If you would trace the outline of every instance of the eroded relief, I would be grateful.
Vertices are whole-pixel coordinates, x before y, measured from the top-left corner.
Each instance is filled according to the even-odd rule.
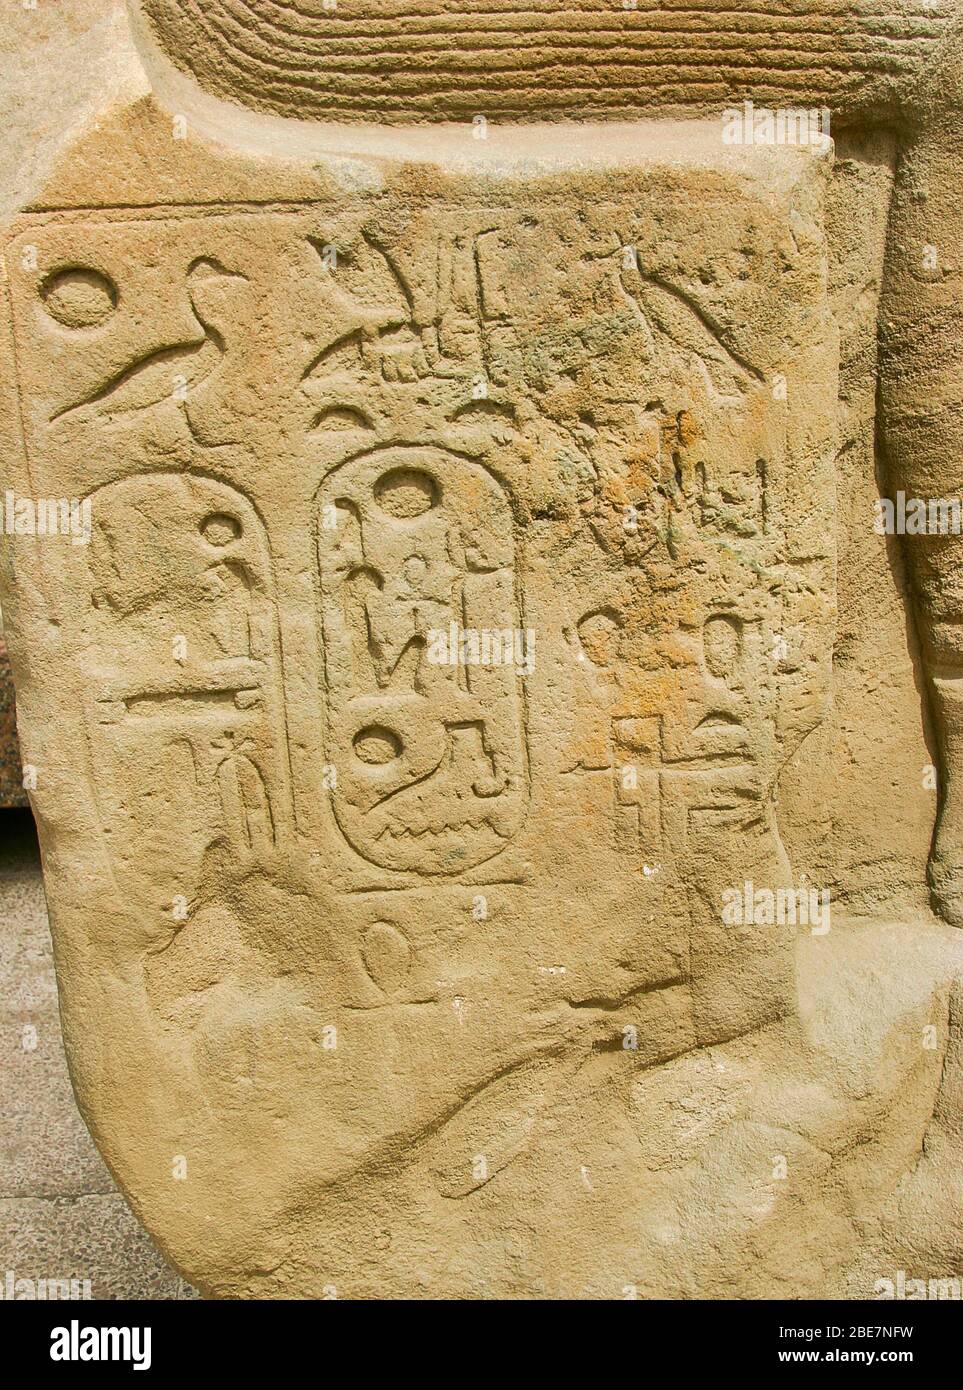
[[[340,770],[333,800],[338,821],[350,842],[371,862],[390,868],[449,874],[496,856],[518,829],[526,800],[523,698],[518,671],[511,661],[520,620],[513,517],[502,486],[479,465],[440,450],[396,449],[378,451],[335,469],[321,488],[318,542],[331,762]],[[463,649],[463,633],[471,634],[478,649],[475,663]],[[480,663],[483,633],[490,652],[488,663]],[[492,661],[491,643],[498,642],[497,663]]]
[[[806,563],[794,563],[784,521],[791,440],[758,343],[724,324],[728,310],[645,247],[653,226],[616,205],[582,210],[533,208],[421,209],[402,218],[273,214],[37,228],[37,271],[18,280],[17,329],[46,343],[31,438],[66,491],[80,450],[95,463],[94,534],[83,564],[89,607],[78,637],[89,679],[91,761],[107,769],[96,792],[111,858],[160,879],[194,910],[213,892],[212,846],[227,845],[270,880],[281,858],[302,885],[321,873],[350,893],[489,879],[536,890],[546,837],[569,834],[589,880],[626,876],[627,892],[659,895],[667,925],[647,967],[655,981],[678,979],[683,939],[710,894],[714,847],[736,832],[765,843],[771,863],[785,867],[776,815],[778,768],[822,718],[829,664],[818,652],[831,609],[811,600],[811,573],[832,559],[797,533],[822,531],[818,510],[794,524]],[[744,210],[732,230],[748,267],[761,232]],[[146,769],[137,799],[121,794],[122,766],[137,757]],[[154,788],[173,778],[178,790],[158,812]],[[382,903],[352,929],[366,942]],[[582,796],[598,810],[591,823],[578,810]]]
[[[487,1202],[549,1137],[571,1087],[627,1085],[621,1058],[642,1069],[775,1025],[791,1010],[793,934],[723,930],[718,905],[735,863],[762,888],[792,881],[779,794],[796,749],[821,726],[832,684],[831,424],[820,399],[834,371],[820,262],[759,199],[724,197],[725,219],[696,224],[685,184],[662,172],[656,185],[571,200],[496,186],[470,196],[294,201],[283,207],[113,211],[29,222],[8,262],[29,461],[47,490],[90,500],[91,541],[50,558],[50,589],[78,596],[58,616],[82,723],[92,827],[118,906],[133,900],[149,955],[137,967],[151,1027],[178,1037],[209,1111],[271,1151],[284,1203],[318,1191],[318,1219],[368,1172],[427,1186],[427,1202]],[[800,431],[775,385],[783,372],[803,405]],[[791,347],[805,335],[813,362],[795,375]],[[35,268],[18,270],[25,246],[35,247]],[[796,472],[811,490],[798,512]]]
[[[585,0],[522,9],[511,0],[257,4],[244,0],[65,0],[10,22],[12,45],[33,34],[7,155],[2,308],[3,618],[44,865],[65,1042],[78,1101],[119,1185],[168,1257],[206,1295],[236,1298],[870,1298],[928,1278],[930,1298],[959,1283],[963,943],[963,658],[959,530],[911,532],[903,516],[959,513],[962,0],[815,0],[780,7]]]
[[[186,905],[197,887],[204,852],[220,840],[239,858],[264,858],[272,850],[287,814],[276,602],[265,532],[250,503],[231,487],[189,472],[153,473],[107,485],[90,498],[94,523],[88,552],[88,585],[83,593],[83,638],[91,683],[86,704],[90,760],[110,856],[122,879],[159,886]],[[132,795],[121,790],[130,768],[137,768]]]

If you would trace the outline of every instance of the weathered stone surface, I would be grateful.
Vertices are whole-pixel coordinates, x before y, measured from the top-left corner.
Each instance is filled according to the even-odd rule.
[[[179,0],[139,0],[146,23],[175,62],[219,96],[292,117],[391,121],[471,119],[478,111],[501,120],[529,120],[555,116],[622,117],[643,112],[712,111],[745,97],[764,103],[831,104],[834,110],[895,108],[907,78],[922,71],[946,26],[951,6],[917,0],[788,0],[775,5],[763,0],[734,5],[728,0],[630,0],[585,0],[561,7],[553,0],[426,0],[415,6],[408,0],[303,0],[296,8],[273,0],[207,0],[203,5]]]
[[[896,480],[909,477],[919,358],[899,318],[918,291],[886,209],[893,186],[916,245],[924,231],[896,156],[908,134],[847,132],[838,146],[727,145],[720,119],[665,120],[670,98],[598,95],[612,114],[657,107],[661,119],[561,125],[550,65],[540,97],[507,78],[492,110],[541,122],[344,128],[284,116],[452,117],[468,109],[442,99],[426,60],[413,106],[367,39],[368,19],[300,10],[311,77],[295,90],[273,4],[242,43],[228,3],[199,7],[149,2],[130,44],[116,28],[111,93],[40,162],[7,232],[9,362],[3,423],[9,485],[19,497],[63,499],[78,525],[9,542],[4,601],[46,868],[65,1036],[80,1108],[135,1210],[187,1277],[214,1295],[395,1297],[864,1296],[910,1257],[925,1277],[950,1277],[961,1258],[958,934],[930,914],[924,882],[942,778],[932,892],[943,917],[957,921],[955,667],[934,665],[933,614],[955,615],[951,544],[936,577],[909,590],[896,549],[873,530],[878,304],[894,305],[881,366]],[[800,33],[887,40],[865,47],[869,110],[887,124],[946,17],[863,8],[846,20],[800,5]],[[326,48],[334,23],[383,70],[393,104],[351,95]],[[619,32],[588,5],[556,17],[560,34]],[[939,281],[933,328],[955,342],[955,290]],[[947,153],[927,115],[915,146],[924,172]],[[404,5],[378,41],[418,49]],[[937,682],[935,754],[917,684]],[[447,7],[427,6],[425,41],[446,31]],[[493,31],[519,16],[495,4]]]

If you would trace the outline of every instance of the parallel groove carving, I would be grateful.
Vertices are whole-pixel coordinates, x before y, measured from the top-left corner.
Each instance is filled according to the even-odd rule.
[[[760,101],[784,99],[849,108],[891,98],[924,67],[952,10],[950,5],[926,6],[910,0],[883,5],[882,0],[803,0],[779,5],[647,4],[625,11],[611,0],[587,0],[576,9],[561,9],[545,0],[529,0],[523,8],[502,0],[435,1],[414,6],[354,0],[325,11],[322,0],[290,4],[263,0],[141,0],[156,37],[172,59],[218,95],[285,115],[310,118],[436,121],[469,118],[478,112],[508,120],[557,115],[627,116],[640,111],[706,109],[749,95]]]

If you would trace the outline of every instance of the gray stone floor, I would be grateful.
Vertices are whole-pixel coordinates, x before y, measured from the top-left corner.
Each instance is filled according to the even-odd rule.
[[[17,1279],[89,1279],[91,1297],[108,1299],[175,1299],[196,1297],[196,1293],[169,1268],[119,1194],[78,1113],[68,1077],[61,1036],[51,947],[38,853],[30,812],[0,809],[0,1295],[10,1273]]]

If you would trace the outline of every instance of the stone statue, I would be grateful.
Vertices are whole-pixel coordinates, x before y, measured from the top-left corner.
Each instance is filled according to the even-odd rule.
[[[27,155],[6,220],[4,605],[32,803],[41,831],[67,1046],[80,1108],[135,1210],[183,1273],[211,1295],[262,1297],[891,1297],[899,1274],[942,1289],[963,1261],[961,990],[963,903],[963,529],[955,441],[960,430],[963,10],[943,3],[727,5],[408,3],[133,0],[85,31],[108,76]]]

